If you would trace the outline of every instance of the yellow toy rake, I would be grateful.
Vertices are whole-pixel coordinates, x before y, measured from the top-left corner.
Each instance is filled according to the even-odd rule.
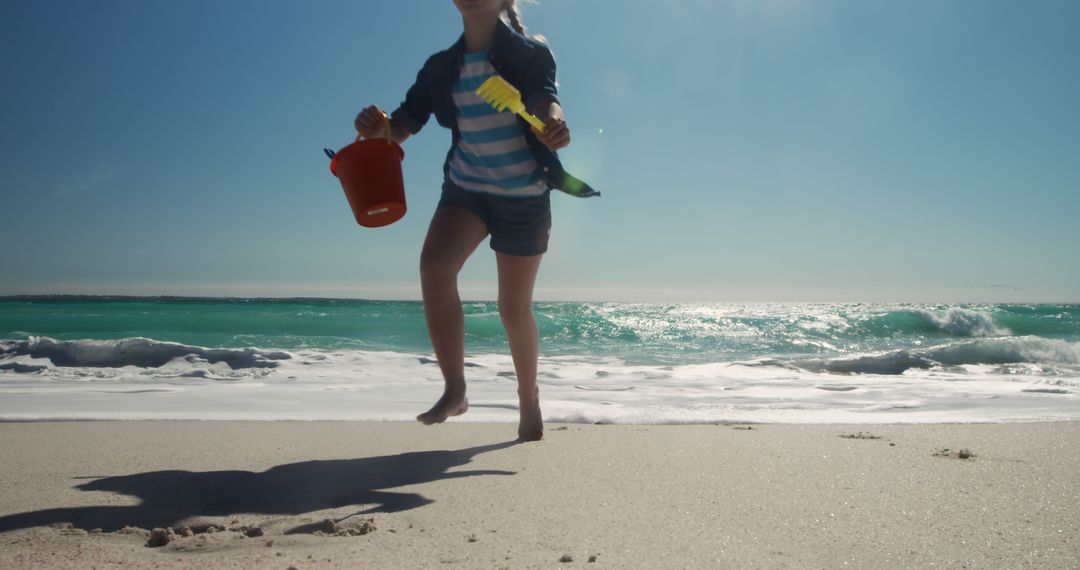
[[[527,112],[521,98],[520,92],[512,85],[499,75],[495,75],[484,81],[476,91],[481,98],[499,112],[509,109],[510,111],[519,115],[540,132],[544,131],[544,123],[538,118]]]

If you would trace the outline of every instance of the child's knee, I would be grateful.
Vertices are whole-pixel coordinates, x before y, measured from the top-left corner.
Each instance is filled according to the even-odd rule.
[[[455,280],[460,268],[449,262],[444,255],[425,249],[421,254],[420,265],[420,274],[422,282],[433,282],[449,280]]]
[[[526,325],[534,321],[534,317],[531,303],[515,302],[499,300],[499,313],[504,325],[508,326],[521,325]]]

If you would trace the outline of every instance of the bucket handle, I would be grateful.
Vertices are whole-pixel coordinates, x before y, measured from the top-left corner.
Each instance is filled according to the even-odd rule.
[[[387,145],[391,145],[393,143],[392,132],[392,128],[389,117],[386,113],[382,113],[382,119],[383,117],[385,136]],[[359,132],[354,142],[358,142],[364,137]]]

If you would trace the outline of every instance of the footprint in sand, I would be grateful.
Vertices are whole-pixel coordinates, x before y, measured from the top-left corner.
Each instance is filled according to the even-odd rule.
[[[967,448],[953,451],[948,448],[944,448],[934,452],[932,456],[939,457],[943,457],[966,460],[975,458],[977,456]]]
[[[438,360],[426,357],[419,357],[417,361],[421,364],[437,364]],[[464,365],[466,367],[482,367],[482,365],[476,363],[470,362],[465,362]]]
[[[594,391],[615,392],[619,392],[633,390],[634,386],[626,387],[596,387],[579,385],[575,385],[574,388],[585,391]]]
[[[883,439],[882,436],[875,435],[870,433],[859,432],[852,434],[843,434],[837,437],[848,439],[873,440],[878,440]]]
[[[1030,393],[1062,394],[1068,394],[1072,392],[1070,390],[1055,388],[1030,388],[1028,389],[1022,389],[1021,392]]]

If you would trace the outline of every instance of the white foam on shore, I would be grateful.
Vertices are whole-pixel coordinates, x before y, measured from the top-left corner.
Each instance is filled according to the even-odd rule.
[[[819,367],[767,360],[675,366],[633,366],[614,358],[590,357],[541,358],[539,380],[545,419],[550,422],[670,424],[731,422],[847,423],[1000,422],[1080,418],[1080,375],[1077,343],[1020,338],[972,340],[900,355],[890,353],[821,361]],[[114,341],[91,350],[77,343],[58,348],[55,340],[35,339],[39,349],[7,343],[0,355],[0,420],[84,419],[229,420],[411,420],[441,395],[442,377],[430,355],[371,351],[266,351],[255,349],[204,349],[158,342],[155,356],[147,357],[148,343]],[[472,355],[467,357],[470,409],[468,421],[517,421],[516,380],[509,355]],[[72,362],[73,354],[82,354],[85,360]]]

